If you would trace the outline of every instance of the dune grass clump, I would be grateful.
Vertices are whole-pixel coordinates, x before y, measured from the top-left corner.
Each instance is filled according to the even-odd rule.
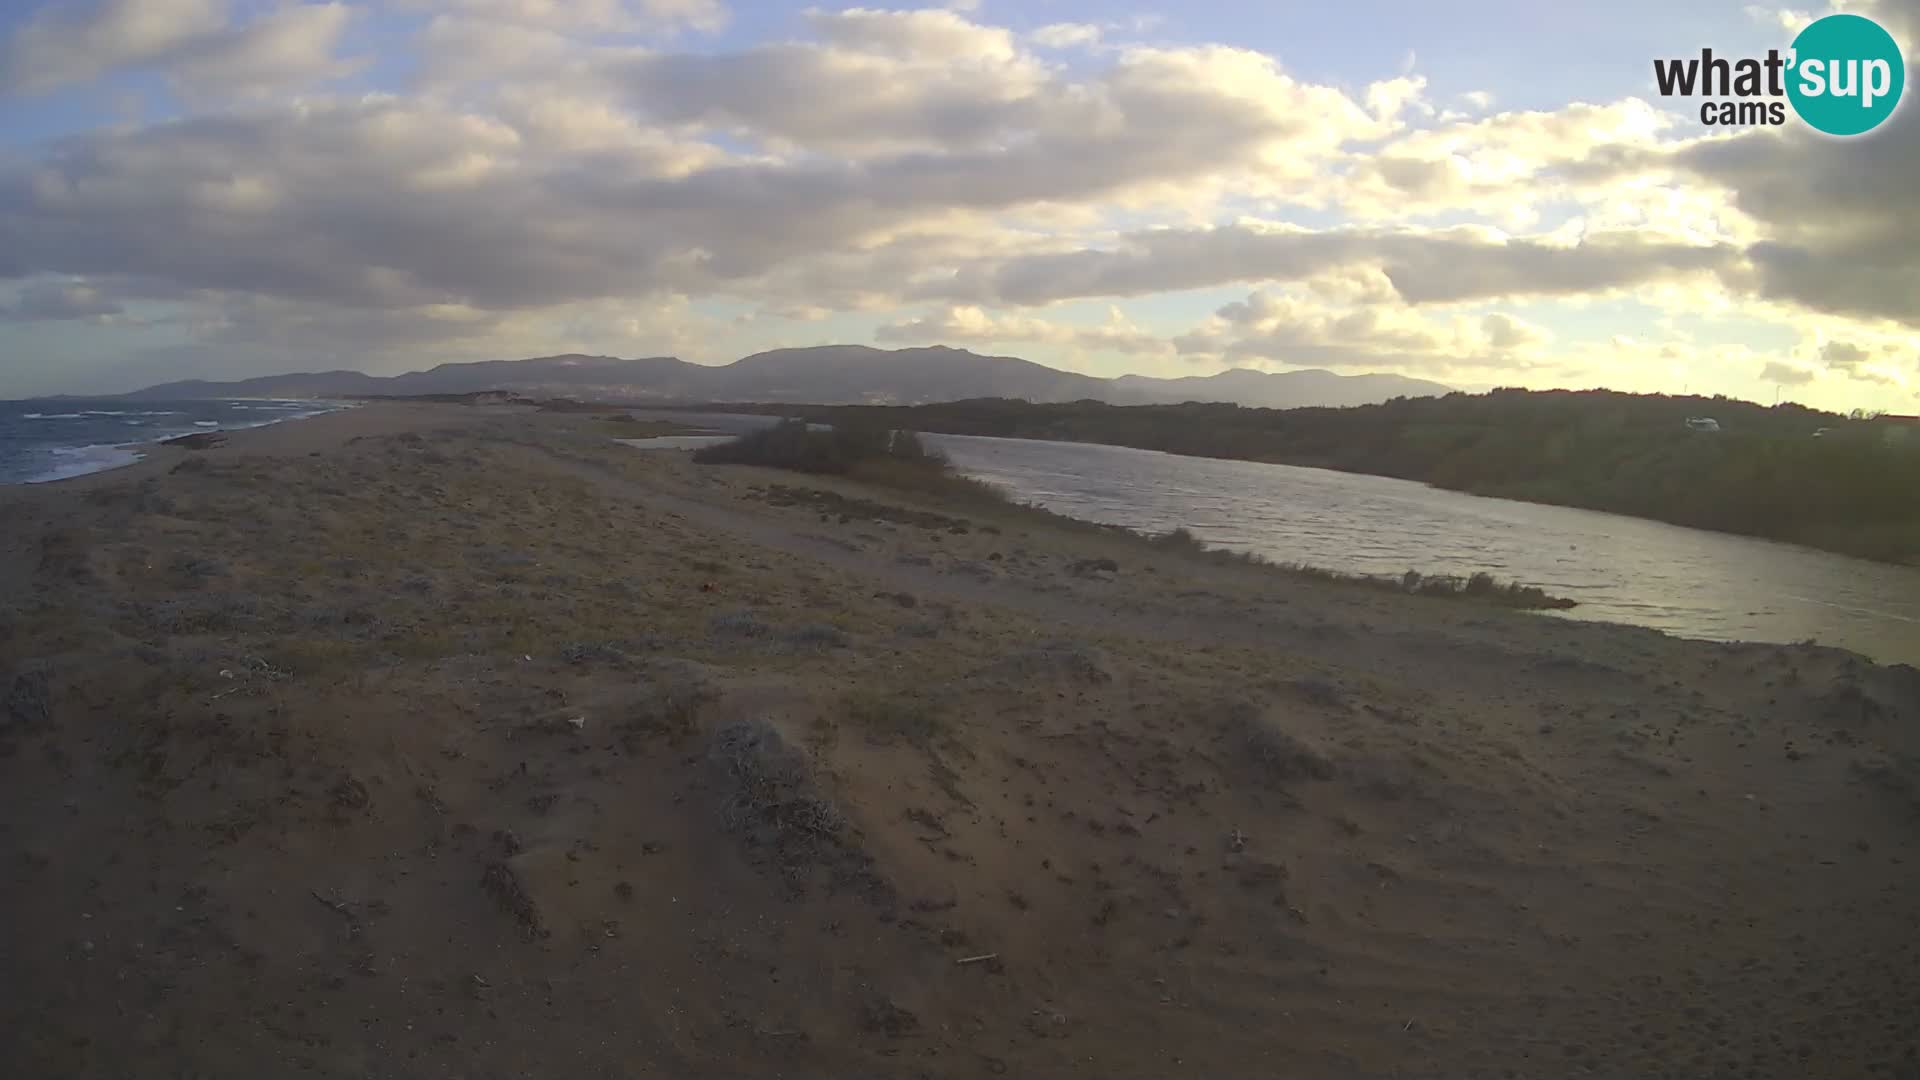
[[[1563,610],[1578,606],[1575,600],[1552,595],[1536,586],[1501,581],[1482,571],[1464,578],[1448,575],[1426,575],[1410,570],[1398,578],[1338,571],[1301,563],[1271,561],[1255,553],[1210,547],[1184,526],[1165,533],[1145,535],[1146,541],[1155,548],[1179,555],[1211,561],[1266,567],[1295,576],[1329,583],[1358,586],[1419,596],[1466,599],[1504,607],[1529,610]]]
[[[1328,780],[1336,774],[1333,761],[1300,738],[1269,723],[1260,710],[1245,702],[1239,702],[1227,708],[1226,723],[1228,736],[1247,763],[1269,783],[1276,785],[1305,779]]]
[[[857,833],[831,798],[819,788],[809,759],[764,718],[736,720],[714,728],[708,741],[708,757],[718,772],[723,792],[720,811],[723,826],[775,867],[792,895],[802,895],[822,875],[834,890],[848,889],[882,905],[892,900],[892,889],[876,874],[872,859],[858,844]]]
[[[864,463],[889,462],[941,470],[947,465],[944,457],[926,448],[915,432],[855,424],[819,429],[801,420],[784,420],[776,424],[743,435],[731,441],[699,449],[694,455],[696,463],[757,465],[825,475],[845,475]]]
[[[1532,609],[1566,609],[1576,606],[1576,602],[1568,598],[1554,597],[1537,587],[1514,582],[1501,582],[1484,572],[1478,572],[1465,579],[1448,576],[1423,576],[1410,570],[1401,580],[1404,591],[1423,596],[1455,596],[1483,600],[1503,606]]]
[[[837,807],[816,788],[804,755],[790,745],[768,720],[756,718],[721,725],[712,732],[708,753],[726,781],[721,810],[723,822],[730,831],[746,834],[754,842],[769,844],[784,854],[838,836],[846,824]]]
[[[948,735],[947,721],[932,703],[915,698],[900,696],[856,695],[847,702],[845,716],[847,723],[876,745],[891,745],[898,742],[925,748]]]

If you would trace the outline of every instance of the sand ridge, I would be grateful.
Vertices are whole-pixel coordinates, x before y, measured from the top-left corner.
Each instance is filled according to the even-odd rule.
[[[991,505],[939,503],[857,484],[692,462],[614,444],[594,417],[388,403],[238,434],[221,450],[169,452],[119,472],[1,494],[11,571],[0,581],[0,922],[6,929],[0,1055],[34,1075],[757,1075],[1100,1076],[1911,1075],[1920,952],[1912,917],[1920,878],[1920,674],[1827,650],[1680,642],[1654,633],[1345,588],[1164,553],[1124,537]]]

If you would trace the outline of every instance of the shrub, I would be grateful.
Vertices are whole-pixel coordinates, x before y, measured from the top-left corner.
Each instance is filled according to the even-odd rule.
[[[1303,779],[1328,780],[1334,776],[1334,764],[1328,757],[1296,736],[1272,726],[1261,712],[1248,703],[1242,702],[1229,707],[1227,717],[1228,732],[1246,761],[1271,784],[1278,784]]]
[[[1552,595],[1535,586],[1499,581],[1486,572],[1478,572],[1465,579],[1439,575],[1423,575],[1411,569],[1399,578],[1337,571],[1300,563],[1273,563],[1257,554],[1209,547],[1183,526],[1166,533],[1146,535],[1145,539],[1154,547],[1174,553],[1216,562],[1268,567],[1296,576],[1329,583],[1355,585],[1422,596],[1468,598],[1502,607],[1564,610],[1577,606],[1576,601]]]
[[[789,648],[801,652],[818,652],[851,646],[851,639],[847,633],[834,626],[823,624],[804,624],[787,631],[785,641]]]
[[[914,432],[854,423],[818,430],[802,420],[785,420],[725,443],[696,450],[694,461],[705,464],[750,464],[818,474],[846,474],[859,464],[873,462],[899,462],[945,468],[945,458],[926,447]]]
[[[1179,527],[1163,534],[1153,535],[1149,539],[1155,546],[1174,551],[1198,554],[1208,550],[1200,539],[1186,527]]]

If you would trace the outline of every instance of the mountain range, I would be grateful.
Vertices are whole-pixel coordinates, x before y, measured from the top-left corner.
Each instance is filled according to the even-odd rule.
[[[1188,401],[1229,402],[1258,407],[1345,406],[1380,402],[1396,396],[1436,396],[1452,389],[1439,383],[1390,374],[1341,375],[1318,369],[1271,373],[1242,368],[1205,376],[1164,379],[1135,375],[1106,379],[1062,371],[1016,357],[983,355],[942,346],[885,350],[852,344],[764,351],[721,366],[700,365],[669,357],[622,358],[573,354],[517,360],[447,364],[386,378],[349,370],[265,376],[230,382],[186,381],[160,384],[123,396],[151,400],[189,400],[227,397],[321,398],[466,393],[499,389],[529,396],[568,397],[635,404],[721,402],[915,404],[988,397],[1019,398],[1041,403],[1093,399],[1114,404],[1149,404]]]

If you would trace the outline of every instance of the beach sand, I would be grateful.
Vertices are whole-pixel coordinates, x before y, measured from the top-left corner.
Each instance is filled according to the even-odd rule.
[[[1920,673],[1814,647],[1728,645],[1303,580],[974,500],[927,502],[885,488],[735,467],[616,445],[592,415],[385,403],[235,434],[220,450],[163,449],[127,469],[0,494],[0,1057],[11,1076],[1743,1076],[1920,1076]]]

